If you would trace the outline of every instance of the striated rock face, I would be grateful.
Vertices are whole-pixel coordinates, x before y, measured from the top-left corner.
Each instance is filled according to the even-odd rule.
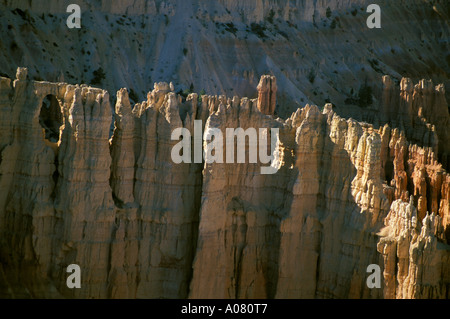
[[[377,227],[388,208],[388,203],[383,194],[380,181],[377,175],[380,147],[380,137],[352,120],[344,120],[331,112],[321,115],[314,106],[296,113],[291,120],[298,125],[295,130],[295,162],[291,178],[292,187],[290,197],[291,204],[286,208],[287,212],[281,223],[281,239],[279,257],[279,274],[276,298],[362,298],[377,297],[378,292],[369,290],[365,284],[365,273],[367,265],[378,262],[377,254],[365,248],[376,244],[377,237],[372,234],[372,229]]]
[[[391,186],[388,192],[390,193],[390,202],[396,199],[400,199],[404,202],[409,202],[412,197],[414,205],[418,208],[418,217],[421,221],[425,216],[427,212],[433,212],[441,217],[447,240],[450,244],[449,203],[450,198],[448,193],[450,176],[438,161],[434,152],[429,146],[424,148],[411,143],[407,142],[403,131],[399,133],[399,129],[388,130],[386,125],[383,131],[383,136],[390,136],[389,146],[387,147],[385,152],[388,158],[392,158],[393,166],[387,161],[382,175]]]
[[[126,90],[119,91],[116,107],[116,117],[114,134],[111,139],[111,154],[113,161],[111,168],[111,185],[116,211],[114,227],[113,247],[110,252],[111,262],[108,281],[109,285],[108,297],[147,298],[181,298],[186,296],[191,275],[191,267],[197,235],[199,202],[202,179],[200,164],[175,164],[170,161],[170,154],[175,142],[170,139],[171,133],[175,128],[184,127],[192,130],[193,122],[200,113],[196,96],[182,106],[177,96],[166,87],[160,84],[149,95],[149,100],[136,105],[131,109]],[[185,117],[180,119],[180,111],[183,107],[186,112]]]
[[[448,266],[450,261],[450,253],[447,246],[443,245],[443,231],[441,217],[433,213],[428,214],[421,220],[412,198],[409,203],[398,200],[393,202],[389,213],[385,220],[386,226],[382,231],[382,235],[378,244],[378,251],[384,256],[384,274],[385,283],[384,298],[449,298],[449,287],[450,271]]]
[[[394,85],[392,79],[388,76],[383,76],[383,91],[379,117],[380,121],[384,123],[388,123],[392,126],[398,128],[404,132],[406,138],[413,143],[423,147],[429,147],[439,158],[440,163],[446,168],[450,163],[449,159],[450,149],[450,135],[449,131],[450,121],[450,117],[448,105],[445,95],[445,90],[442,84],[434,86],[431,80],[422,80],[414,86],[410,78],[402,78],[400,85],[400,90]]]
[[[2,120],[8,119],[10,123],[2,122],[1,135],[1,210],[2,266],[6,268],[2,294],[13,297],[56,297],[60,296],[90,298],[128,297],[132,298],[153,297],[174,298],[186,296],[191,272],[190,267],[194,252],[201,185],[201,164],[169,164],[171,147],[176,143],[169,139],[172,129],[183,125],[179,112],[179,101],[174,93],[164,93],[156,86],[151,96],[163,94],[163,98],[136,105],[132,112],[126,91],[119,91],[116,107],[114,135],[109,142],[110,125],[112,116],[108,93],[100,89],[42,82],[29,82],[24,79],[14,81],[14,88],[9,87],[9,79],[1,78]],[[64,119],[58,145],[48,145],[38,121],[41,103],[46,94],[53,94],[59,100]],[[65,268],[72,262],[81,266],[84,289],[69,290],[65,285],[66,275]],[[186,104],[187,112],[184,122],[190,128],[197,113],[196,98]],[[24,275],[13,269],[27,269]]]
[[[321,113],[315,105],[300,108],[285,120],[273,116],[276,103],[276,78],[266,76],[260,80],[258,99],[190,94],[186,99],[176,94],[172,84],[156,83],[145,101],[132,106],[126,89],[118,90],[114,113],[107,91],[82,85],[28,81],[26,69],[18,69],[16,81],[0,77],[0,297],[137,298],[449,298],[450,276],[450,177],[436,156],[449,130],[435,117],[436,134],[416,136],[421,142],[414,142],[408,130],[386,125],[379,127],[338,116],[328,104]],[[253,141],[249,135],[243,145],[237,137],[232,143],[237,151],[245,151],[245,162],[226,161],[226,142],[223,147],[223,161],[210,162],[221,153],[212,141],[203,140],[204,163],[194,161],[199,135],[194,120],[201,120],[204,133],[220,130],[226,139],[226,128],[241,128],[251,136],[248,129],[277,128],[276,147],[272,150],[269,133]],[[172,159],[173,147],[181,141],[171,136],[176,128],[188,128],[192,137],[184,143],[192,147],[191,158],[177,165]],[[408,80],[403,80],[397,101],[404,120],[416,111]],[[369,289],[366,284],[367,267],[377,263],[382,269],[382,288]],[[81,290],[66,287],[66,266],[77,263],[81,269]],[[268,165],[260,159],[271,154],[277,171],[273,174],[262,174],[261,168]],[[438,100],[422,98],[421,110],[426,110]],[[255,161],[249,153],[256,142],[260,151]],[[382,98],[392,104],[395,98],[385,93]],[[394,121],[395,115],[386,111],[387,122]],[[115,129],[110,133],[111,119]]]
[[[112,98],[121,87],[128,87],[133,104],[145,99],[154,82],[172,81],[178,89],[188,90],[192,84],[196,92],[204,91],[217,95],[257,97],[256,87],[261,75],[269,73],[277,77],[278,93],[278,115],[286,119],[299,107],[309,104],[323,105],[328,101],[333,101],[340,116],[366,121],[354,116],[367,113],[359,111],[346,113],[351,107],[345,100],[356,98],[361,86],[367,84],[377,92],[382,90],[380,76],[390,74],[395,84],[405,75],[417,83],[423,76],[450,87],[450,67],[448,54],[449,14],[449,0],[408,0],[402,1],[376,0],[382,11],[382,32],[367,28],[368,7],[374,0],[289,0],[221,0],[209,1],[187,0],[91,0],[75,1],[81,7],[81,30],[67,28],[66,21],[70,14],[66,12],[69,2],[61,0],[2,0],[0,4],[0,29],[3,36],[0,40],[0,64],[2,72],[13,78],[17,65],[27,65],[30,79],[85,83],[108,90]],[[97,77],[93,72],[103,70],[105,78]]]

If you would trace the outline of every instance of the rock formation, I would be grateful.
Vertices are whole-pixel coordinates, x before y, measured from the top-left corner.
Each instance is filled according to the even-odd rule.
[[[261,78],[259,83],[257,87],[258,93],[257,108],[261,113],[269,115],[273,115],[276,107],[276,94],[277,90],[276,79],[274,76],[269,76],[265,75],[261,77]]]
[[[389,213],[385,220],[386,226],[382,231],[382,235],[378,244],[378,251],[384,256],[384,274],[385,283],[384,298],[448,298],[449,293],[448,280],[450,278],[448,249],[443,245],[443,233],[441,217],[433,213],[420,219],[412,197],[409,203],[399,200],[393,202]]]
[[[274,117],[276,83],[274,78],[262,77],[258,99],[190,94],[186,99],[175,93],[172,85],[157,82],[145,101],[131,106],[127,89],[118,90],[114,111],[107,91],[82,85],[30,81],[26,69],[18,69],[15,81],[0,76],[0,297],[89,298],[449,298],[450,284],[450,177],[436,155],[449,133],[440,118],[427,115],[436,130],[424,123],[422,135],[388,124],[378,126],[341,117],[328,104],[321,113],[318,107],[310,104],[298,109],[286,120]],[[274,152],[276,174],[261,174],[261,162],[249,163],[249,143],[245,144],[246,163],[186,162],[175,164],[171,159],[171,150],[180,141],[170,138],[174,129],[184,127],[194,133],[194,120],[201,120],[204,131],[231,128],[279,128]],[[404,78],[398,98],[385,93],[382,100],[392,106],[396,100],[402,115],[396,116],[386,108],[386,122],[413,119],[419,102],[414,98],[412,82]],[[365,284],[369,264],[379,264],[383,272],[382,288],[372,290]],[[425,114],[431,105],[440,109],[446,102],[439,85],[433,99],[422,94],[419,114]],[[70,263],[81,266],[81,289],[68,289],[66,268]],[[386,93],[394,90],[385,77]],[[49,129],[58,139],[47,139]],[[45,98],[53,102],[47,111]],[[62,115],[49,118],[49,112]],[[115,129],[110,133],[112,117]],[[204,150],[211,146],[204,140]]]
[[[382,100],[379,111],[379,118],[382,123],[387,123],[402,130],[408,140],[423,147],[429,147],[438,157],[443,166],[446,168],[449,162],[448,158],[450,153],[450,134],[448,128],[450,124],[450,116],[447,102],[445,96],[445,88],[441,85],[434,86],[431,81],[422,80],[414,86],[410,78],[403,78],[400,84],[400,90],[394,85],[392,79],[388,76],[383,76],[383,89]]]

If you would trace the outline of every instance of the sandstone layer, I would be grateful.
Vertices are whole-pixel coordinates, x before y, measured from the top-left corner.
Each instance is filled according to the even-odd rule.
[[[113,113],[108,91],[81,85],[32,81],[27,78],[27,69],[19,68],[15,80],[0,77],[0,297],[86,298],[450,298],[450,177],[436,156],[449,136],[448,115],[441,106],[447,104],[440,85],[430,99],[417,85],[419,100],[411,98],[410,80],[403,78],[397,102],[384,93],[386,122],[407,121],[417,112],[422,115],[419,134],[405,127],[378,126],[341,117],[327,104],[321,112],[315,104],[299,108],[286,120],[276,117],[276,78],[263,77],[258,88],[258,99],[190,94],[186,99],[174,92],[173,84],[156,83],[145,101],[132,106],[126,89],[119,90]],[[194,120],[202,120],[202,130],[234,128],[278,128],[276,148],[271,151],[269,138],[258,145],[273,153],[275,174],[261,174],[263,163],[250,161],[250,142],[243,145],[247,157],[244,163],[208,162],[210,143],[203,140],[204,161],[175,163],[170,154],[178,141],[170,138],[174,129],[183,127],[194,133]],[[66,266],[77,263],[81,268],[82,289],[69,289],[66,285]],[[367,266],[378,264],[383,272],[382,287],[371,289],[366,285]],[[430,109],[442,110],[440,117],[434,117]],[[389,106],[402,110],[396,118]],[[194,148],[197,136],[186,142]],[[114,124],[112,137],[110,131],[112,117]]]

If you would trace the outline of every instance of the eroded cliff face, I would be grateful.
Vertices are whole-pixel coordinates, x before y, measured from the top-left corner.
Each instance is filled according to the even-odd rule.
[[[19,69],[15,81],[0,77],[0,295],[4,297],[141,298],[448,298],[450,289],[450,213],[450,178],[436,156],[448,134],[448,111],[435,118],[429,109],[447,102],[439,89],[436,98],[421,98],[420,108],[399,92],[398,108],[409,105],[423,115],[421,136],[407,129],[378,126],[337,116],[330,103],[321,111],[315,106],[300,108],[285,120],[273,116],[277,86],[275,78],[265,77],[260,80],[258,99],[190,94],[186,100],[174,92],[173,85],[157,82],[145,101],[131,106],[127,90],[118,90],[115,112],[111,111],[109,93],[101,89],[62,83],[28,81],[26,69]],[[275,174],[261,174],[261,161],[250,162],[249,143],[245,143],[246,163],[195,162],[175,164],[170,155],[177,141],[170,138],[174,129],[184,127],[192,132],[190,144],[195,148],[194,120],[201,120],[204,131],[219,129],[225,134],[226,128],[278,128],[276,147],[272,151],[268,135],[266,149],[274,155]],[[368,264],[379,264],[383,272],[382,289],[369,289],[366,284]],[[82,289],[69,289],[66,285],[66,266],[77,263],[81,268]],[[110,137],[111,119],[115,129]],[[205,140],[203,150],[212,146]]]
[[[391,210],[385,220],[386,226],[382,231],[382,235],[378,245],[378,251],[383,255],[385,268],[383,273],[385,282],[384,298],[448,298],[448,279],[450,278],[448,245],[444,246],[442,219],[439,215],[427,213],[424,218],[420,219],[411,197],[409,204],[398,199],[391,205]]]
[[[208,124],[218,128],[233,127],[280,127],[280,139],[278,145],[278,172],[272,175],[260,175],[257,165],[205,164],[198,246],[190,297],[243,298],[260,298],[369,297],[372,293],[365,287],[365,271],[368,264],[378,263],[376,251],[366,252],[366,247],[375,247],[377,238],[372,231],[378,228],[390,206],[383,193],[379,173],[380,136],[354,121],[341,119],[332,112],[321,114],[316,106],[308,106],[299,110],[284,123],[262,115],[246,100],[242,100],[240,108],[228,107],[211,116]],[[337,285],[344,280],[344,285]]]
[[[2,263],[4,270],[3,282],[8,289],[1,292],[15,297],[32,296],[56,297],[60,295],[86,298],[127,297],[133,298],[154,297],[173,298],[186,296],[191,272],[190,268],[195,246],[202,177],[200,165],[175,165],[169,162],[171,149],[175,142],[170,140],[172,129],[183,125],[179,114],[178,97],[169,91],[169,86],[162,84],[156,87],[148,101],[134,107],[132,112],[126,91],[119,91],[116,108],[114,137],[109,142],[111,111],[108,93],[103,90],[64,84],[27,82],[22,70],[12,88],[9,79],[2,79],[2,99],[12,99],[2,105],[2,120],[9,119],[9,123],[2,122],[1,200]],[[58,99],[64,117],[57,145],[50,145],[45,141],[39,117],[42,100],[50,93]],[[65,283],[67,265],[72,263],[80,264],[87,289],[69,290]],[[192,125],[190,117],[197,115],[195,99],[185,119],[185,125]],[[26,275],[16,269],[26,269]]]

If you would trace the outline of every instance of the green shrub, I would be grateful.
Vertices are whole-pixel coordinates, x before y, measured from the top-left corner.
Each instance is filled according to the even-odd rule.
[[[267,37],[264,32],[266,29],[267,28],[263,25],[262,25],[255,23],[251,23],[251,31],[255,34],[260,38],[263,39]]]
[[[286,33],[283,31],[279,31],[279,34],[288,40],[289,40],[289,38],[287,34],[288,33]]]
[[[90,84],[92,85],[96,85],[101,84],[101,83],[105,78],[105,74],[103,69],[101,68],[103,67],[99,67],[98,69],[93,72],[94,77],[92,79]]]
[[[129,93],[129,95],[128,93],[130,99],[134,101],[136,103],[138,103],[138,99],[139,99],[135,91],[131,88],[130,87]]]
[[[198,97],[198,101],[201,102],[202,100],[202,96],[206,94],[205,90],[203,88],[199,93]]]
[[[183,90],[178,90],[180,91],[176,92],[184,98],[188,98],[187,97],[189,94],[194,92],[194,87],[193,83],[191,83],[189,89],[186,89],[182,91]]]
[[[313,69],[311,69],[308,74],[308,76],[307,76],[310,83],[314,83],[315,77],[315,73]]]
[[[16,51],[14,50],[18,49],[18,45],[17,44],[14,40],[11,42],[10,49],[12,51]]]
[[[358,105],[361,107],[366,107],[372,104],[373,100],[372,99],[372,89],[371,87],[367,85],[367,80],[360,88],[358,94]]]
[[[266,18],[269,23],[272,24],[273,24],[273,20],[275,13],[273,9],[271,9],[267,18]]]
[[[237,29],[234,25],[233,22],[229,22],[231,23],[226,23],[225,26],[225,30],[236,35]]]
[[[371,66],[375,71],[379,73],[383,73],[381,69],[378,66],[379,64],[377,60],[375,59],[369,59],[368,61]]]
[[[332,20],[330,27],[331,29],[335,29],[336,27],[336,20]]]

